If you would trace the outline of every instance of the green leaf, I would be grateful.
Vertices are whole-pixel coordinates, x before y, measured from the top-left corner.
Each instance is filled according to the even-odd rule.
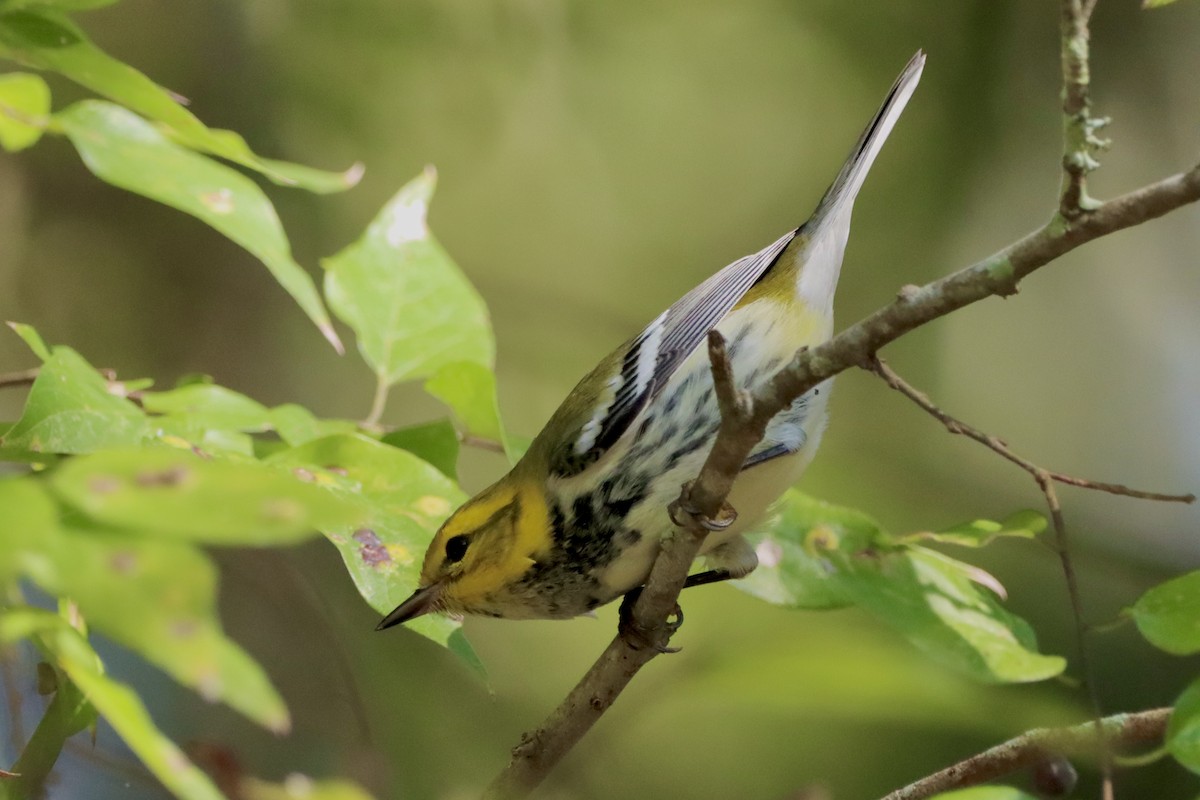
[[[835,506],[792,489],[785,494],[776,507],[776,513],[763,533],[750,537],[759,556],[759,567],[746,578],[733,584],[739,589],[774,604],[795,608],[832,609],[851,605],[853,601],[840,580],[830,556],[832,551],[855,552],[869,547],[884,536],[878,525],[869,515],[853,509]]]
[[[91,172],[108,183],[176,208],[207,223],[261,260],[339,352],[342,348],[311,278],[295,260],[275,209],[259,187],[242,174],[172,142],[145,120],[119,106],[100,101],[82,101],[55,115]]]
[[[1035,797],[1014,788],[1001,786],[978,786],[935,795],[930,800],[1038,800]]]
[[[0,558],[0,585],[6,584],[23,571],[26,556],[43,538],[55,536],[58,526],[58,512],[56,506],[41,484],[29,478],[11,478],[0,481],[0,552],[4,553],[4,558]]]
[[[523,452],[510,440],[500,418],[496,392],[495,377],[491,369],[480,364],[468,362],[456,362],[443,366],[425,385],[425,389],[448,406],[469,434],[478,438],[501,444],[511,463],[515,463]]]
[[[343,780],[314,780],[299,773],[292,773],[281,783],[272,783],[253,778],[243,778],[239,784],[240,796],[245,800],[372,800],[372,796],[355,783]]]
[[[362,174],[362,165],[355,165],[341,174],[262,158],[253,153],[242,138],[234,132],[207,128],[169,92],[135,69],[113,58],[95,46],[67,16],[47,7],[51,3],[39,3],[37,10],[16,10],[0,14],[0,45],[6,45],[11,57],[29,66],[55,71],[143,116],[168,126],[172,137],[187,147],[209,153],[257,171],[280,185],[299,186],[315,192],[341,191],[357,184]],[[63,8],[105,3],[103,0],[54,0],[53,4]]]
[[[914,547],[888,553],[866,554],[844,560],[839,566],[843,585],[856,604],[892,627],[930,657],[986,682],[1025,682],[1041,680],[1060,674],[1067,664],[1063,658],[1038,654],[1034,632],[1026,622],[1003,609],[990,594],[980,589],[974,581],[974,568],[933,551]]]
[[[333,312],[355,331],[360,352],[379,378],[389,385],[408,379],[428,377],[451,362],[466,361],[490,367],[495,352],[486,308],[481,298],[426,227],[426,212],[435,186],[435,173],[429,169],[401,189],[376,217],[359,240],[321,263],[326,268],[325,292]]]
[[[14,322],[5,323],[27,344],[38,358],[43,362],[48,361],[51,357],[51,353],[50,349],[33,326],[27,324]]]
[[[163,541],[96,529],[69,528],[36,544],[36,562],[29,575],[45,591],[74,600],[91,626],[134,651],[210,701],[222,701],[274,732],[285,733],[291,725],[286,707],[259,665],[223,634],[217,618],[216,599],[217,571],[207,555],[187,542]]]
[[[1200,651],[1200,571],[1195,571],[1168,581],[1150,589],[1129,609],[1139,630],[1150,643],[1167,652],[1178,655],[1187,655]]]
[[[977,568],[886,534],[873,519],[861,512],[824,503],[792,490],[781,499],[777,516],[755,543],[761,566],[736,586],[771,603],[804,608],[836,608],[853,604],[874,615],[932,657],[980,680],[1010,682],[1041,680],[1057,674],[1066,667],[1063,658],[1038,654],[1033,630],[1024,621],[1003,609],[991,594],[976,584],[994,585],[995,580]]]
[[[270,414],[272,426],[286,443],[292,446],[297,446],[316,439],[336,434],[357,432],[358,428],[357,423],[348,420],[330,419],[319,419],[307,409],[297,404],[285,404],[271,409]]]
[[[57,657],[60,666],[129,747],[155,776],[177,797],[183,800],[225,800],[206,775],[187,759],[183,752],[157,728],[139,697],[130,687],[106,676],[85,639],[64,623],[45,639]]]
[[[43,133],[51,105],[49,88],[41,77],[27,73],[8,73],[0,76],[0,147],[12,153],[30,147],[38,141]]]
[[[23,574],[51,595],[72,598],[92,626],[133,650],[209,700],[221,700],[277,733],[286,731],[289,724],[287,709],[259,666],[221,632],[215,605],[216,571],[206,554],[186,543],[153,540],[110,531],[60,527],[57,508],[40,483],[24,478],[0,481],[0,549],[6,556],[0,563],[0,582]]]
[[[1032,539],[1045,530],[1047,525],[1046,517],[1038,512],[1030,510],[1016,512],[1001,522],[983,519],[974,520],[937,532],[918,532],[901,537],[903,541],[914,541],[925,540],[976,548],[985,546],[1002,537],[1010,537]]]
[[[441,472],[452,480],[456,480],[456,466],[459,449],[459,441],[454,427],[447,419],[409,427],[393,431],[383,436],[381,441],[386,444],[403,449],[416,455],[434,466]]]
[[[266,407],[249,397],[215,384],[192,384],[163,392],[144,392],[141,396],[142,406],[147,412],[185,419],[190,424],[200,429],[214,428],[246,432],[260,432],[268,430],[272,427],[271,413]]]
[[[56,348],[41,369],[29,393],[22,416],[0,441],[0,448],[41,453],[76,454],[141,442],[148,435],[148,423],[142,411],[132,403],[111,393],[105,379],[73,349],[61,346]]]
[[[172,415],[149,419],[154,438],[165,445],[178,449],[190,449],[204,456],[217,455],[254,457],[256,441],[250,436],[233,429],[208,427],[182,415]]]
[[[252,461],[205,460],[188,451],[165,448],[105,451],[66,462],[51,477],[51,485],[62,499],[100,523],[165,538],[210,543],[266,546],[292,543],[306,538],[315,530],[351,524],[362,514],[350,503],[287,473]]]
[[[1143,0],[1142,7],[1144,9],[1149,9],[1163,7],[1176,1],[1174,0]]]
[[[387,614],[408,597],[417,585],[422,557],[436,530],[453,509],[466,499],[460,488],[434,467],[413,454],[360,435],[339,435],[317,440],[272,456],[269,462],[305,472],[336,496],[356,499],[365,506],[367,518],[358,525],[321,528],[341,555],[361,595],[379,614]],[[405,626],[455,650],[474,666],[479,663],[458,631],[461,623],[438,614],[418,618]]]
[[[1200,774],[1200,679],[1187,687],[1177,700],[1168,723],[1165,740],[1167,748],[1174,758],[1191,771]]]

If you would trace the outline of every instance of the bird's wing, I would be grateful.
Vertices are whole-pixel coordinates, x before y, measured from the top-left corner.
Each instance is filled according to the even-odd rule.
[[[770,268],[797,233],[792,230],[761,251],[735,261],[692,290],[601,363],[567,398],[543,431],[551,473],[560,478],[576,475],[601,458],[630,428],[635,419],[706,336]],[[599,396],[589,399],[583,395],[582,386],[600,387]]]

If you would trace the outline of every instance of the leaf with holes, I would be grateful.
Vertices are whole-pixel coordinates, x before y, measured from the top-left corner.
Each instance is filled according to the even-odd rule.
[[[288,473],[251,460],[238,461],[200,458],[189,451],[164,448],[104,451],[68,461],[50,477],[52,488],[65,502],[100,523],[164,539],[176,539],[207,543],[263,546],[288,544],[307,539],[315,530],[353,524],[362,514],[352,501],[328,493]]]
[[[365,506],[366,517],[359,525],[321,528],[340,553],[361,595],[380,615],[390,612],[416,589],[423,555],[440,524],[466,497],[456,484],[427,462],[406,451],[360,435],[339,435],[313,441],[270,457],[270,463],[291,468],[337,496],[356,500]],[[427,615],[405,626],[455,650],[476,669],[480,663],[460,633],[460,623],[439,615]]]

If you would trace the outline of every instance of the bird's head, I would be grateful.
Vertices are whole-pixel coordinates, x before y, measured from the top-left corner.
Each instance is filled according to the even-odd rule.
[[[548,552],[553,544],[548,509],[543,490],[511,473],[501,481],[472,498],[450,516],[437,532],[426,553],[417,590],[382,621],[376,629],[383,629],[431,612],[470,613],[509,617],[506,601],[511,599],[513,586],[535,563],[537,554]]]

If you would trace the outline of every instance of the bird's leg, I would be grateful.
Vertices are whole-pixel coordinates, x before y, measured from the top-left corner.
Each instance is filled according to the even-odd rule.
[[[751,573],[758,565],[757,553],[744,537],[737,535],[722,543],[704,556],[710,568],[702,572],[687,576],[684,588],[709,584],[734,579],[740,579]]]
[[[680,648],[666,646],[657,641],[653,631],[639,624],[633,616],[633,609],[644,588],[639,586],[625,594],[619,608],[619,635],[636,649],[650,648],[662,653],[672,653],[679,652]],[[682,626],[684,618],[681,607],[676,602],[671,617],[666,621],[665,628],[668,639]]]
[[[683,589],[744,577],[758,565],[757,553],[741,535],[732,537],[704,556],[712,568],[686,577]],[[632,614],[633,608],[644,587],[638,587],[625,594],[619,610],[619,630],[621,635],[636,646],[652,647],[662,652],[677,652],[679,648],[668,648],[653,642],[650,633],[635,621]],[[672,621],[668,622],[667,629],[673,635],[682,625],[684,618],[681,607],[676,603]]]

